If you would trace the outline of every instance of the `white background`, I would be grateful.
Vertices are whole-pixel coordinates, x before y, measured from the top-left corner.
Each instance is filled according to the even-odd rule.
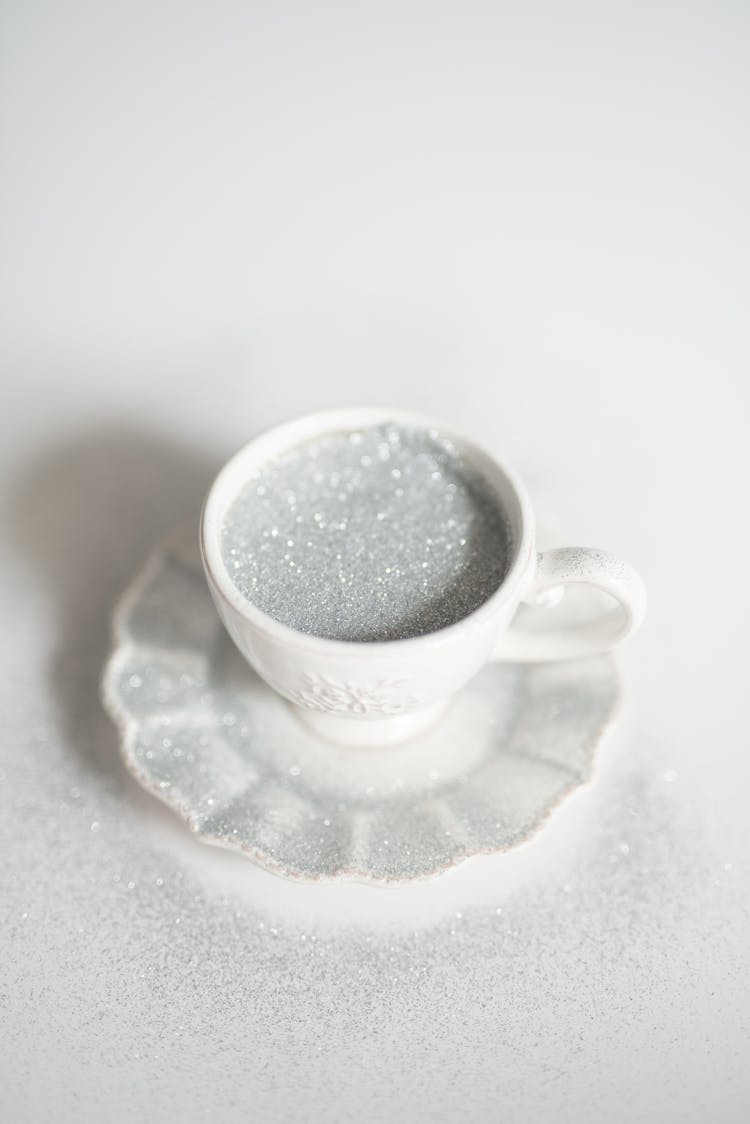
[[[750,1110],[746,1057],[749,1031],[747,666],[748,306],[748,14],[746,4],[274,3],[25,3],[2,5],[0,198],[3,425],[3,842],[2,1083],[15,1120],[451,1120],[743,1121]],[[574,542],[606,546],[636,562],[650,586],[650,619],[625,652],[626,712],[605,748],[598,785],[564,810],[521,862],[492,861],[407,893],[287,886],[194,845],[121,774],[114,736],[95,699],[111,603],[163,529],[196,511],[215,467],[261,427],[312,408],[357,403],[392,404],[446,417],[521,471],[541,518]],[[273,913],[284,953],[268,953],[263,927]],[[318,925],[321,951],[310,960],[298,940]],[[174,944],[175,902],[191,923]],[[416,952],[404,933],[425,932]]]

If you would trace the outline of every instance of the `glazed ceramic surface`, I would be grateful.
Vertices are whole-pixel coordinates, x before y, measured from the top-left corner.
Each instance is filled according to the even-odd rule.
[[[104,677],[104,698],[121,731],[123,755],[140,783],[177,812],[205,841],[243,852],[271,871],[299,878],[413,879],[433,875],[472,855],[508,849],[528,840],[562,799],[590,778],[597,742],[612,713],[617,694],[617,678],[611,656],[536,665],[491,663],[458,694],[433,729],[401,746],[355,752],[324,741],[300,721],[296,711],[245,664],[221,628],[205,585],[197,547],[180,536],[155,554],[126,595],[116,617],[114,650]]]
[[[375,745],[402,740],[430,727],[446,702],[491,659],[531,661],[576,658],[609,650],[636,629],[646,609],[643,582],[629,565],[602,551],[586,548],[560,549],[537,555],[533,512],[520,481],[486,452],[444,424],[418,414],[382,409],[353,409],[309,415],[266,432],[242,449],[222,470],[209,493],[202,520],[201,543],[206,574],[218,612],[237,647],[266,682],[298,707],[308,723],[328,738],[350,746]],[[329,432],[352,430],[389,421],[438,431],[449,439],[489,482],[509,520],[513,545],[510,567],[500,586],[480,607],[455,624],[427,635],[381,643],[342,642],[298,632],[270,617],[240,593],[226,569],[221,550],[221,531],[226,511],[242,487],[265,462],[301,442]],[[544,607],[556,602],[564,586],[582,583],[609,595],[618,606],[573,627],[526,628],[515,619],[522,601]]]

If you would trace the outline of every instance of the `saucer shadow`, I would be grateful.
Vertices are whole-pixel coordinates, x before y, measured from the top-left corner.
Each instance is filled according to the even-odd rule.
[[[118,787],[132,795],[138,787],[125,770],[118,748],[118,734],[98,699],[100,678],[110,645],[110,620],[114,604],[156,542],[174,525],[193,519],[197,527],[201,503],[218,465],[158,436],[114,426],[85,432],[52,448],[30,466],[15,490],[10,509],[10,529],[16,547],[40,576],[53,597],[50,626],[57,636],[47,673],[68,746],[92,769],[117,783]]]

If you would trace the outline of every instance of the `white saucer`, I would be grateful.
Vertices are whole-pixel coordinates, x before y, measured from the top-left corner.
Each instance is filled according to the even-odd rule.
[[[103,676],[103,699],[119,728],[124,761],[142,786],[172,808],[205,842],[243,852],[266,869],[292,878],[397,881],[432,876],[471,856],[508,850],[530,839],[561,800],[591,778],[596,747],[617,703],[619,679],[611,656],[542,665],[490,664],[456,697],[437,728],[408,743],[387,749],[351,750],[322,742],[299,721],[292,708],[261,681],[238,655],[219,622],[204,581],[197,545],[180,536],[161,546],[135,580],[115,613],[113,650]]]

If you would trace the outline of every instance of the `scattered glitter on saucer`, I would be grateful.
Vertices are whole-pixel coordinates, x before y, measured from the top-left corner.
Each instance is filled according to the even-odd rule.
[[[116,614],[114,647],[103,680],[103,699],[120,729],[123,759],[142,786],[173,809],[201,839],[245,854],[270,871],[299,879],[411,880],[434,875],[473,855],[508,850],[530,839],[562,799],[591,778],[597,744],[614,711],[619,681],[611,656],[536,665],[490,664],[456,696],[438,727],[410,742],[386,749],[359,751],[333,746],[317,738],[299,720],[291,707],[260,680],[241,658],[222,629],[205,585],[198,549],[191,536],[174,538],[156,552],[126,594]]]

